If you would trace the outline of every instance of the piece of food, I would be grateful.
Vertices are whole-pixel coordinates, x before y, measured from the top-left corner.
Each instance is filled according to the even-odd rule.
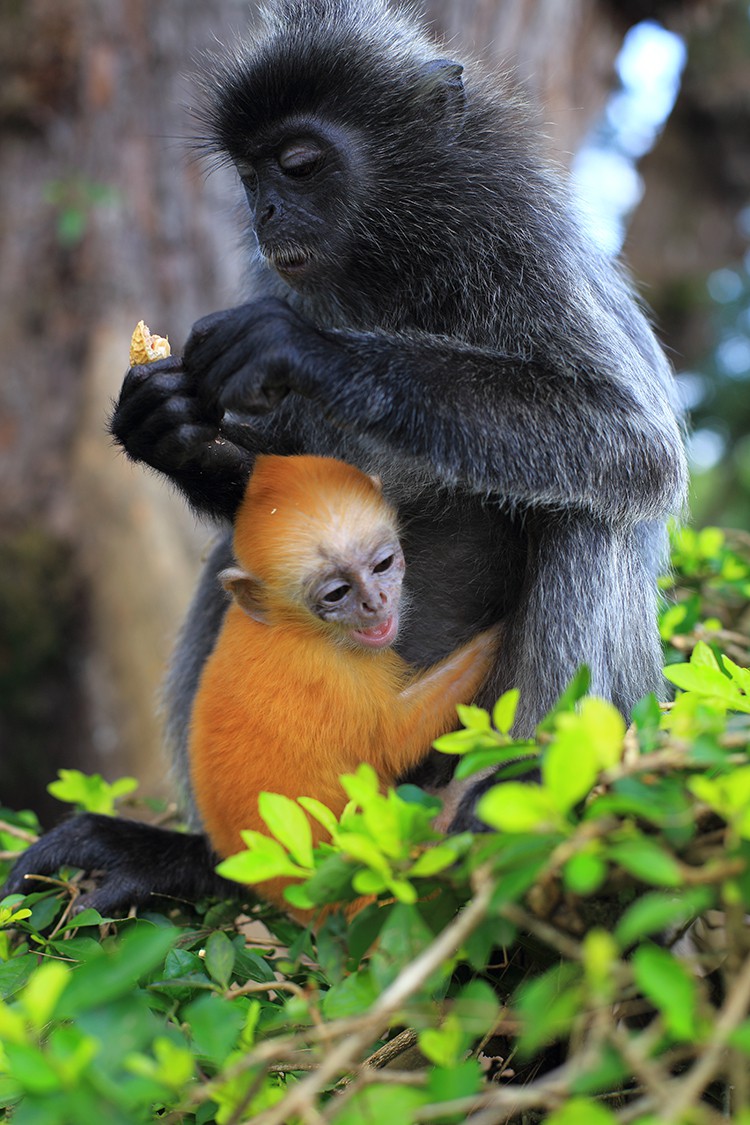
[[[146,364],[169,357],[172,352],[167,338],[152,334],[142,319],[137,325],[131,337],[129,362],[131,366]]]

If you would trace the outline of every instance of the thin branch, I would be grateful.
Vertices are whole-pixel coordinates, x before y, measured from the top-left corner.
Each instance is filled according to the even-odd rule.
[[[35,834],[10,823],[0,818],[0,831],[3,831],[14,837],[31,844],[38,841],[39,836]],[[12,853],[15,854],[22,854],[20,853]]]
[[[538,939],[543,943],[553,949],[566,959],[576,962],[580,962],[582,957],[580,944],[575,941],[552,925],[530,913],[514,903],[506,903],[501,909],[502,916],[512,923]]]
[[[700,1095],[722,1066],[722,1056],[730,1035],[746,1016],[750,1002],[750,957],[748,957],[737,976],[732,991],[719,1012],[707,1045],[691,1069],[684,1078],[672,1083],[669,1099],[664,1105],[663,1114],[664,1125],[680,1120],[687,1109]]]
[[[477,892],[456,917],[414,961],[402,971],[374,1004],[362,1028],[339,1042],[322,1061],[319,1070],[299,1082],[282,1101],[256,1118],[253,1125],[285,1125],[297,1114],[301,1114],[314,1104],[316,1098],[335,1077],[352,1068],[373,1038],[382,1033],[412,994],[417,991],[437,968],[447,959],[454,955],[463,942],[484,919],[495,886],[487,871],[477,872]]]

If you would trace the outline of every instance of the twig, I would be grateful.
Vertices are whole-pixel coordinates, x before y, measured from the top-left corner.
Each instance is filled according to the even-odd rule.
[[[338,1043],[322,1061],[319,1070],[299,1082],[279,1104],[257,1116],[253,1125],[284,1125],[313,1105],[317,1096],[336,1075],[350,1069],[373,1038],[381,1033],[407,1000],[444,961],[449,958],[484,918],[495,886],[487,871],[483,871],[476,874],[477,892],[455,918],[415,960],[401,972],[373,1006],[362,1028]]]
[[[268,982],[248,982],[242,986],[228,990],[227,996],[232,999],[236,997],[266,991],[286,991],[292,993],[305,1001],[309,1001],[309,994],[295,982],[287,980],[275,980]]]
[[[655,1104],[660,1105],[669,1082],[669,1077],[662,1067],[647,1054],[653,1046],[643,1034],[633,1039],[621,1025],[611,1023],[607,1030],[607,1037],[631,1069],[634,1077],[644,1088]]]
[[[502,916],[515,925],[532,935],[567,959],[576,962],[580,962],[582,957],[580,945],[572,939],[547,922],[533,915],[514,903],[507,903],[502,907],[500,912]]]
[[[387,1067],[392,1061],[411,1048],[417,1043],[418,1037],[416,1030],[407,1028],[368,1057],[366,1061],[366,1067],[374,1069]]]
[[[715,1075],[728,1039],[731,1034],[746,1015],[750,1001],[750,957],[748,957],[737,976],[731,993],[719,1012],[708,1044],[692,1068],[683,1079],[673,1082],[662,1112],[663,1125],[680,1120],[687,1109],[697,1098]]]
[[[0,831],[6,832],[10,835],[31,844],[38,841],[39,836],[10,823],[4,820],[0,819]]]

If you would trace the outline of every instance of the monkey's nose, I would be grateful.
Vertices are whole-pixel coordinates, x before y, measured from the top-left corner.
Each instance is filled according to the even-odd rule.
[[[379,591],[376,595],[362,602],[362,609],[367,613],[376,613],[383,609],[388,603],[388,597],[383,591]]]

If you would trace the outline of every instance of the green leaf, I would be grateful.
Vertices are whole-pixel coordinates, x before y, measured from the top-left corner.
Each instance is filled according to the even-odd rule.
[[[615,937],[621,947],[626,948],[637,941],[675,925],[683,925],[711,906],[714,896],[709,888],[695,888],[683,892],[679,898],[664,893],[654,892],[643,895],[632,904],[620,920],[615,931]]]
[[[448,839],[446,842],[427,849],[419,856],[409,870],[409,877],[429,877],[444,870],[456,862],[461,853],[461,849],[456,848]]]
[[[457,704],[457,713],[460,721],[465,728],[480,732],[489,732],[491,728],[490,718],[489,713],[484,709],[473,705]]]
[[[728,1041],[730,1045],[741,1050],[750,1056],[750,1019],[738,1025],[731,1034]]]
[[[590,791],[595,783],[599,771],[595,749],[574,730],[563,732],[547,750],[542,761],[542,777],[545,788],[549,795],[553,797],[555,806],[564,814],[581,801]],[[562,716],[561,718],[575,718],[575,716]]]
[[[690,663],[693,667],[700,667],[720,670],[720,664],[714,652],[710,646],[703,641],[698,641],[695,646],[691,654]]]
[[[725,543],[726,539],[725,533],[720,528],[714,527],[705,527],[698,532],[697,537],[697,547],[700,554],[704,559],[713,559],[719,556]]]
[[[503,693],[497,701],[492,712],[492,724],[501,734],[509,735],[513,725],[520,696],[519,689],[514,688]]]
[[[565,712],[574,710],[575,706],[588,692],[591,678],[589,668],[585,665],[581,665],[576,672],[553,708],[537,727],[537,731],[541,733],[554,730],[559,715]]]
[[[312,868],[313,864],[312,833],[309,819],[298,803],[283,795],[261,791],[258,798],[258,808],[261,816],[269,830],[287,849],[297,863],[305,867]]]
[[[545,1118],[545,1125],[615,1125],[617,1118],[608,1108],[599,1102],[586,1098],[575,1097],[569,1100],[560,1108]]]
[[[563,877],[565,888],[575,894],[586,896],[596,892],[604,881],[607,874],[607,864],[598,853],[591,851],[584,851],[573,856],[565,865],[563,869]]]
[[[392,1086],[369,1086],[355,1094],[331,1120],[333,1125],[361,1125],[386,1122],[390,1125],[414,1125],[414,1115],[416,1110],[428,1102],[427,1092],[410,1087],[394,1085]]]
[[[341,833],[339,843],[342,850],[346,855],[369,867],[385,878],[389,878],[391,873],[391,866],[376,844],[365,836],[351,832]]]
[[[245,1011],[237,1001],[232,1002],[221,998],[215,994],[204,994],[184,1008],[183,1017],[188,1024],[196,1053],[208,1059],[218,1067],[225,1062],[230,1052],[236,1045],[245,1020]]]
[[[579,1016],[583,1002],[579,967],[570,963],[563,963],[547,971],[544,975],[521,986],[518,996],[518,1009],[523,1025],[518,1048],[526,1055],[533,1054],[538,1048],[567,1034],[573,1023]]]
[[[37,957],[31,953],[21,956],[17,956],[6,962],[0,964],[0,999],[8,999],[23,987],[37,967]]]
[[[305,877],[310,874],[310,869],[300,867],[291,860],[283,846],[278,841],[252,830],[243,830],[241,834],[248,850],[226,858],[217,867],[218,873],[224,877],[242,883],[250,884],[281,876]]]
[[[0,1075],[0,1108],[7,1108],[17,1103],[23,1096],[23,1090],[20,1084],[11,1078]]]
[[[235,950],[227,935],[223,931],[217,930],[210,934],[205,947],[205,963],[209,976],[224,989],[228,989],[235,962]]]
[[[519,782],[506,782],[489,790],[479,801],[477,807],[477,816],[491,827],[510,833],[523,833],[533,831],[548,831],[551,826],[557,826],[560,822],[559,806],[547,790],[537,785]]]
[[[59,999],[71,978],[71,970],[60,962],[50,961],[41,965],[29,980],[21,995],[20,1002],[31,1024],[37,1031],[41,1031],[50,1019]]]
[[[326,806],[315,798],[303,797],[298,798],[298,803],[315,819],[321,824],[332,837],[335,837],[338,827],[338,820],[334,813]]]
[[[163,963],[165,956],[179,937],[179,931],[169,925],[159,929],[147,923],[139,923],[119,939],[118,944],[102,948],[100,955],[77,967],[56,1007],[55,1016],[60,1019],[69,1019],[83,1012],[103,1005],[131,991],[144,976]]]
[[[662,886],[681,886],[683,879],[679,864],[673,856],[655,840],[641,835],[635,835],[623,842],[610,845],[607,850],[608,857],[638,879],[650,884]]]
[[[482,1075],[478,1060],[471,1058],[458,1062],[449,1068],[435,1067],[430,1070],[427,1081],[427,1088],[429,1095],[429,1102],[439,1105],[446,1102],[469,1097],[479,1092],[482,1086]]]
[[[693,1041],[697,1036],[696,1017],[697,988],[695,980],[671,953],[654,945],[647,944],[635,949],[632,958],[634,977],[639,988],[661,1013],[667,1028],[677,1040]]]
[[[614,970],[618,955],[618,949],[615,941],[610,933],[600,928],[592,928],[585,936],[582,945],[582,962],[589,986],[598,1001],[608,1002],[611,998],[615,987]]]
[[[439,1028],[427,1028],[420,1032],[418,1039],[420,1049],[430,1062],[440,1067],[453,1067],[458,1063],[465,1048],[465,1039],[460,1022],[455,1013],[451,1012],[445,1018]]]
[[[723,702],[732,707],[740,709],[744,701],[743,695],[735,684],[717,668],[706,667],[689,664],[668,665],[664,670],[664,676],[682,690],[692,691]]]
[[[402,903],[397,903],[391,910],[381,931],[378,945],[370,961],[372,977],[379,989],[385,989],[401,971],[405,965],[416,959],[432,940],[434,935],[420,911]],[[450,963],[444,962],[432,975],[424,986],[424,994],[428,994],[443,981],[446,974],[450,972]]]
[[[368,968],[352,974],[330,988],[323,997],[322,1008],[325,1018],[330,1020],[360,1015],[368,1010],[378,997],[379,993]]]
[[[484,1036],[494,1025],[501,1010],[495,991],[486,981],[475,979],[464,985],[454,999],[452,1008],[466,1037],[466,1046],[473,1038]]]
[[[495,736],[490,732],[481,732],[471,728],[463,728],[448,732],[433,741],[432,746],[443,753],[461,755],[488,744],[491,748],[495,746]]]
[[[49,784],[47,788],[51,795],[62,801],[78,805],[82,810],[107,815],[113,815],[116,800],[134,791],[138,786],[136,779],[125,777],[108,784],[99,774],[87,775],[78,770],[62,769],[58,771],[59,779]]]
[[[457,779],[464,779],[478,772],[520,759],[525,759],[526,769],[530,769],[532,764],[531,759],[537,756],[528,754],[530,744],[526,742],[511,742],[503,746],[495,743],[489,749],[470,749],[464,753],[456,768],[454,775]]]
[[[28,1094],[45,1097],[59,1093],[62,1085],[60,1078],[44,1054],[38,1047],[22,1044],[8,1042],[4,1046],[8,1061],[11,1076]]]
[[[363,808],[374,798],[380,796],[380,783],[376,771],[367,763],[361,763],[354,774],[347,774],[340,776],[341,784],[350,800],[355,802]]]
[[[736,832],[744,838],[750,838],[750,765],[734,769],[730,774],[713,778],[705,776],[695,776],[688,779],[688,788],[701,800],[707,804],[728,821]]]

